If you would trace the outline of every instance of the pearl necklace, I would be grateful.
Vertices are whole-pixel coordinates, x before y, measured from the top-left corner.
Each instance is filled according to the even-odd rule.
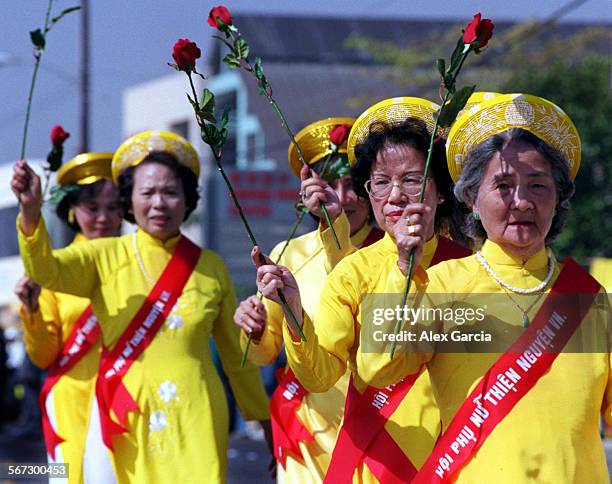
[[[138,264],[142,273],[146,279],[151,285],[155,285],[155,281],[149,276],[144,267],[137,244],[136,233],[137,232],[133,232],[133,238],[132,236],[133,245]]]
[[[499,277],[479,251],[476,254],[476,258],[493,279],[497,281],[501,286],[508,290],[518,294],[534,294],[544,289],[549,284],[554,272],[554,265],[552,256],[548,254],[548,272],[544,280],[538,285],[532,288],[526,289],[514,287],[504,281]]]

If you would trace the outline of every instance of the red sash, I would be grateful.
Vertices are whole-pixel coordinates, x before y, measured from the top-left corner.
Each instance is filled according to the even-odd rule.
[[[368,246],[376,242],[382,238],[383,238],[385,232],[375,227],[373,227],[370,231],[367,236],[362,243],[359,248],[363,248]]]
[[[139,412],[138,406],[122,383],[122,379],[132,365],[151,343],[172,309],[191,275],[200,257],[201,249],[184,236],[181,236],[172,256],[165,269],[129,325],[110,352],[103,348],[98,378],[96,384],[96,389],[103,441],[109,449],[113,450],[112,437],[127,431],[127,414],[132,411]],[[112,420],[111,409],[119,421],[119,424]]]
[[[271,398],[270,405],[270,412],[274,446],[274,456],[284,469],[286,468],[286,461],[289,454],[295,459],[303,460],[303,456],[299,446],[300,441],[313,440],[313,436],[297,417],[297,410],[303,399],[308,393],[298,380],[291,369],[286,370]],[[279,374],[285,369],[278,369]]]
[[[46,378],[41,389],[38,400],[42,416],[42,424],[44,440],[48,455],[55,461],[55,447],[65,440],[56,433],[50,421],[46,407],[46,400],[58,380],[77,364],[96,342],[100,333],[100,328],[96,317],[93,313],[91,306],[88,306],[79,317],[75,323],[68,337],[64,343],[55,361],[50,367]]]
[[[274,445],[274,455],[285,470],[287,456],[291,453],[293,458],[302,460],[303,456],[299,447],[299,442],[315,439],[312,435],[296,416],[297,409],[308,392],[300,383],[293,372],[288,367],[285,375],[279,379],[279,385],[275,390],[270,401],[270,408]],[[383,230],[373,227],[359,248],[368,246],[382,238],[384,234]]]
[[[355,470],[362,460],[381,483],[406,482],[416,475],[417,470],[397,444],[384,428],[385,424],[407,394],[420,374],[409,375],[396,385],[380,390],[370,386],[361,395],[356,389],[351,378],[347,395],[344,418],[325,479],[325,483],[351,482]],[[437,247],[429,267],[447,260],[469,256],[471,252],[459,244],[439,235]],[[374,397],[386,399],[383,410],[378,409]]]
[[[351,375],[348,389],[343,422],[333,453],[331,462],[323,483],[350,483],[356,468],[363,460],[380,482],[405,482],[405,475],[416,475],[416,469],[384,428],[385,424],[398,407],[412,387],[421,372],[409,375],[397,384],[380,390],[369,385],[362,394],[356,389]]]
[[[588,274],[572,259],[566,257],[561,273],[535,317],[533,322],[513,344],[487,371],[459,409],[448,427],[438,441],[434,449],[412,482],[426,484],[451,482],[482,445],[490,434],[548,370],[582,321],[600,289],[599,283]],[[585,294],[578,305],[572,297],[560,301],[558,296],[550,297],[558,294]],[[543,347],[555,348],[554,352],[548,349],[535,351],[530,349]]]
[[[472,255],[471,251],[460,244],[440,235],[438,238],[438,244],[435,252],[428,267],[432,267],[439,263],[447,260],[463,258]]]

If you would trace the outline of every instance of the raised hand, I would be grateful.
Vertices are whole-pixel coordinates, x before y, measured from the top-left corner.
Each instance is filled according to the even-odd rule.
[[[256,245],[251,252],[252,261],[257,270],[256,282],[258,290],[267,298],[279,304],[282,304],[278,291],[282,290],[288,304],[296,319],[297,324],[301,327],[303,323],[303,311],[298,284],[289,269],[283,266],[274,264],[268,257],[264,256],[264,263],[262,263],[260,249]],[[288,323],[290,316],[284,308],[285,316],[285,320],[291,333],[298,340],[300,336],[294,326]]]
[[[414,263],[415,267],[419,264],[422,258],[424,245],[427,240],[433,225],[432,212],[431,208],[424,204],[420,203],[413,203],[407,205],[404,209],[403,215],[393,226],[394,239],[395,239],[398,252],[398,266],[401,272],[406,276],[408,275],[410,252],[414,247],[416,249]]]
[[[32,235],[38,223],[40,216],[42,201],[42,195],[40,178],[32,169],[25,160],[19,160],[14,164],[13,176],[11,180],[11,188],[17,197],[20,205],[21,219],[21,228],[26,235]]]
[[[26,276],[21,277],[14,288],[14,292],[27,310],[29,314],[33,314],[38,310],[39,306],[38,300],[41,292],[41,287]]]
[[[253,340],[257,342],[261,339],[267,319],[267,314],[264,305],[258,297],[253,295],[240,302],[234,314],[234,321],[243,331],[251,336]]]
[[[313,170],[310,170],[307,166],[303,166],[300,171],[301,185],[300,191],[304,204],[309,211],[311,213],[324,221],[323,215],[320,204],[322,202],[325,206],[332,222],[339,216],[342,209],[338,196],[333,188]]]

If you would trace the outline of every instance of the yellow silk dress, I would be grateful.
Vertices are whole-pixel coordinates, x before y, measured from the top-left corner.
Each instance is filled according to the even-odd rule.
[[[494,482],[498,484],[527,482],[550,483],[598,483],[609,482],[606,460],[599,433],[599,417],[601,409],[607,422],[612,422],[612,405],[603,402],[612,402],[612,386],[609,352],[592,353],[562,352],[544,375],[497,426],[454,481],[460,483]],[[440,411],[443,427],[447,428],[458,409],[483,375],[499,357],[501,353],[399,353],[390,361],[388,352],[360,352],[358,359],[359,373],[370,384],[384,386],[414,371],[422,364],[426,364]],[[466,294],[498,294],[501,300],[506,298],[501,287],[486,271],[474,256],[447,261],[428,270],[425,278],[420,281],[420,290],[456,300]],[[546,249],[542,249],[525,263],[505,252],[501,247],[487,240],[480,252],[499,277],[513,287],[528,288],[537,286],[548,273],[548,257]],[[608,344],[610,308],[604,296],[591,307],[581,325],[568,343],[568,348],[579,342],[594,347]],[[491,311],[511,336],[509,343],[522,332],[522,312],[511,303],[503,305],[502,311]],[[531,320],[542,303],[542,297],[529,313]],[[555,262],[553,284],[561,269],[561,263]],[[585,326],[591,329],[581,331]]]
[[[302,384],[312,392],[325,392],[348,372],[352,373],[356,389],[361,393],[367,387],[357,373],[357,352],[361,322],[360,303],[362,295],[375,292],[386,293],[390,274],[398,280],[405,281],[397,265],[397,251],[394,239],[387,233],[381,240],[346,257],[339,263],[326,280],[314,321],[305,310],[303,328],[307,342],[294,341],[287,328],[283,327],[284,340],[289,364]],[[425,371],[417,380],[410,391],[385,425],[385,429],[414,465],[418,468],[424,461],[432,449],[439,430],[439,413],[434,400],[428,375]],[[367,466],[362,463],[357,467],[352,482],[378,482]],[[425,245],[422,266],[428,267],[438,246],[438,239],[435,235]]]
[[[333,386],[323,393],[307,393],[297,411],[297,415],[299,419],[313,436],[314,440],[300,442],[299,445],[304,461],[299,460],[290,455],[286,459],[286,469],[278,466],[278,481],[285,483],[321,483],[329,464],[342,418],[348,383],[349,373],[345,373]],[[311,315],[315,314],[323,287],[328,274],[343,257],[355,251],[365,240],[373,228],[367,223],[350,238],[350,224],[344,212],[332,223],[342,247],[338,250],[330,229],[316,230],[291,240],[278,263],[289,268],[296,279],[301,295],[304,311]],[[282,328],[284,316],[281,306],[265,298],[263,298],[267,313],[267,322],[260,342],[251,344],[249,351],[249,359],[260,366],[273,363],[280,352],[283,341]],[[275,246],[270,255],[271,260],[276,261],[285,244],[284,240]],[[246,337],[242,332],[241,342],[245,347]]]
[[[86,354],[61,378],[57,381],[47,399],[47,408],[51,408],[50,419],[57,434],[65,440],[56,449],[56,458],[53,462],[64,462],[69,464],[69,484],[83,483],[82,464],[92,399],[95,394],[95,382],[98,370],[101,346],[99,338]],[[47,368],[55,361],[64,343],[71,332],[75,323],[89,304],[89,299],[43,289],[39,298],[39,309],[31,315],[22,307],[20,312],[23,321],[26,350],[33,363],[40,368]],[[79,233],[71,244],[83,243],[88,239]]]
[[[202,254],[175,307],[151,343],[130,368],[122,380],[141,411],[130,413],[128,419],[129,431],[114,439],[115,452],[110,455],[118,482],[225,482],[228,438],[228,414],[225,391],[213,362],[208,339],[213,337],[244,419],[269,419],[268,400],[257,368],[249,363],[242,369],[238,329],[232,321],[236,303],[233,285],[225,264],[217,254],[209,250],[202,250]],[[18,227],[20,249],[28,275],[46,288],[89,298],[101,324],[103,344],[111,350],[140,307],[152,286],[139,265],[138,254],[149,277],[156,281],[169,261],[180,236],[162,242],[142,231],[116,238],[99,239],[53,251],[42,219],[34,234],[27,238]]]

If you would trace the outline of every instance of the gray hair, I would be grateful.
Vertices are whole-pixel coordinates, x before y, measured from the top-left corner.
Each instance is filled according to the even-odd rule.
[[[506,131],[493,135],[477,145],[469,152],[466,158],[464,167],[454,188],[454,193],[458,200],[469,206],[473,204],[477,197],[483,174],[489,161],[494,155],[513,142],[531,145],[550,162],[552,175],[555,182],[558,201],[555,210],[551,226],[545,240],[546,245],[550,245],[563,228],[568,218],[570,205],[569,200],[574,192],[574,184],[569,175],[569,163],[559,151],[530,132],[520,128],[513,128]],[[473,218],[471,211],[466,215],[464,228],[467,235],[478,243],[482,243],[486,239],[487,235],[481,222]]]

